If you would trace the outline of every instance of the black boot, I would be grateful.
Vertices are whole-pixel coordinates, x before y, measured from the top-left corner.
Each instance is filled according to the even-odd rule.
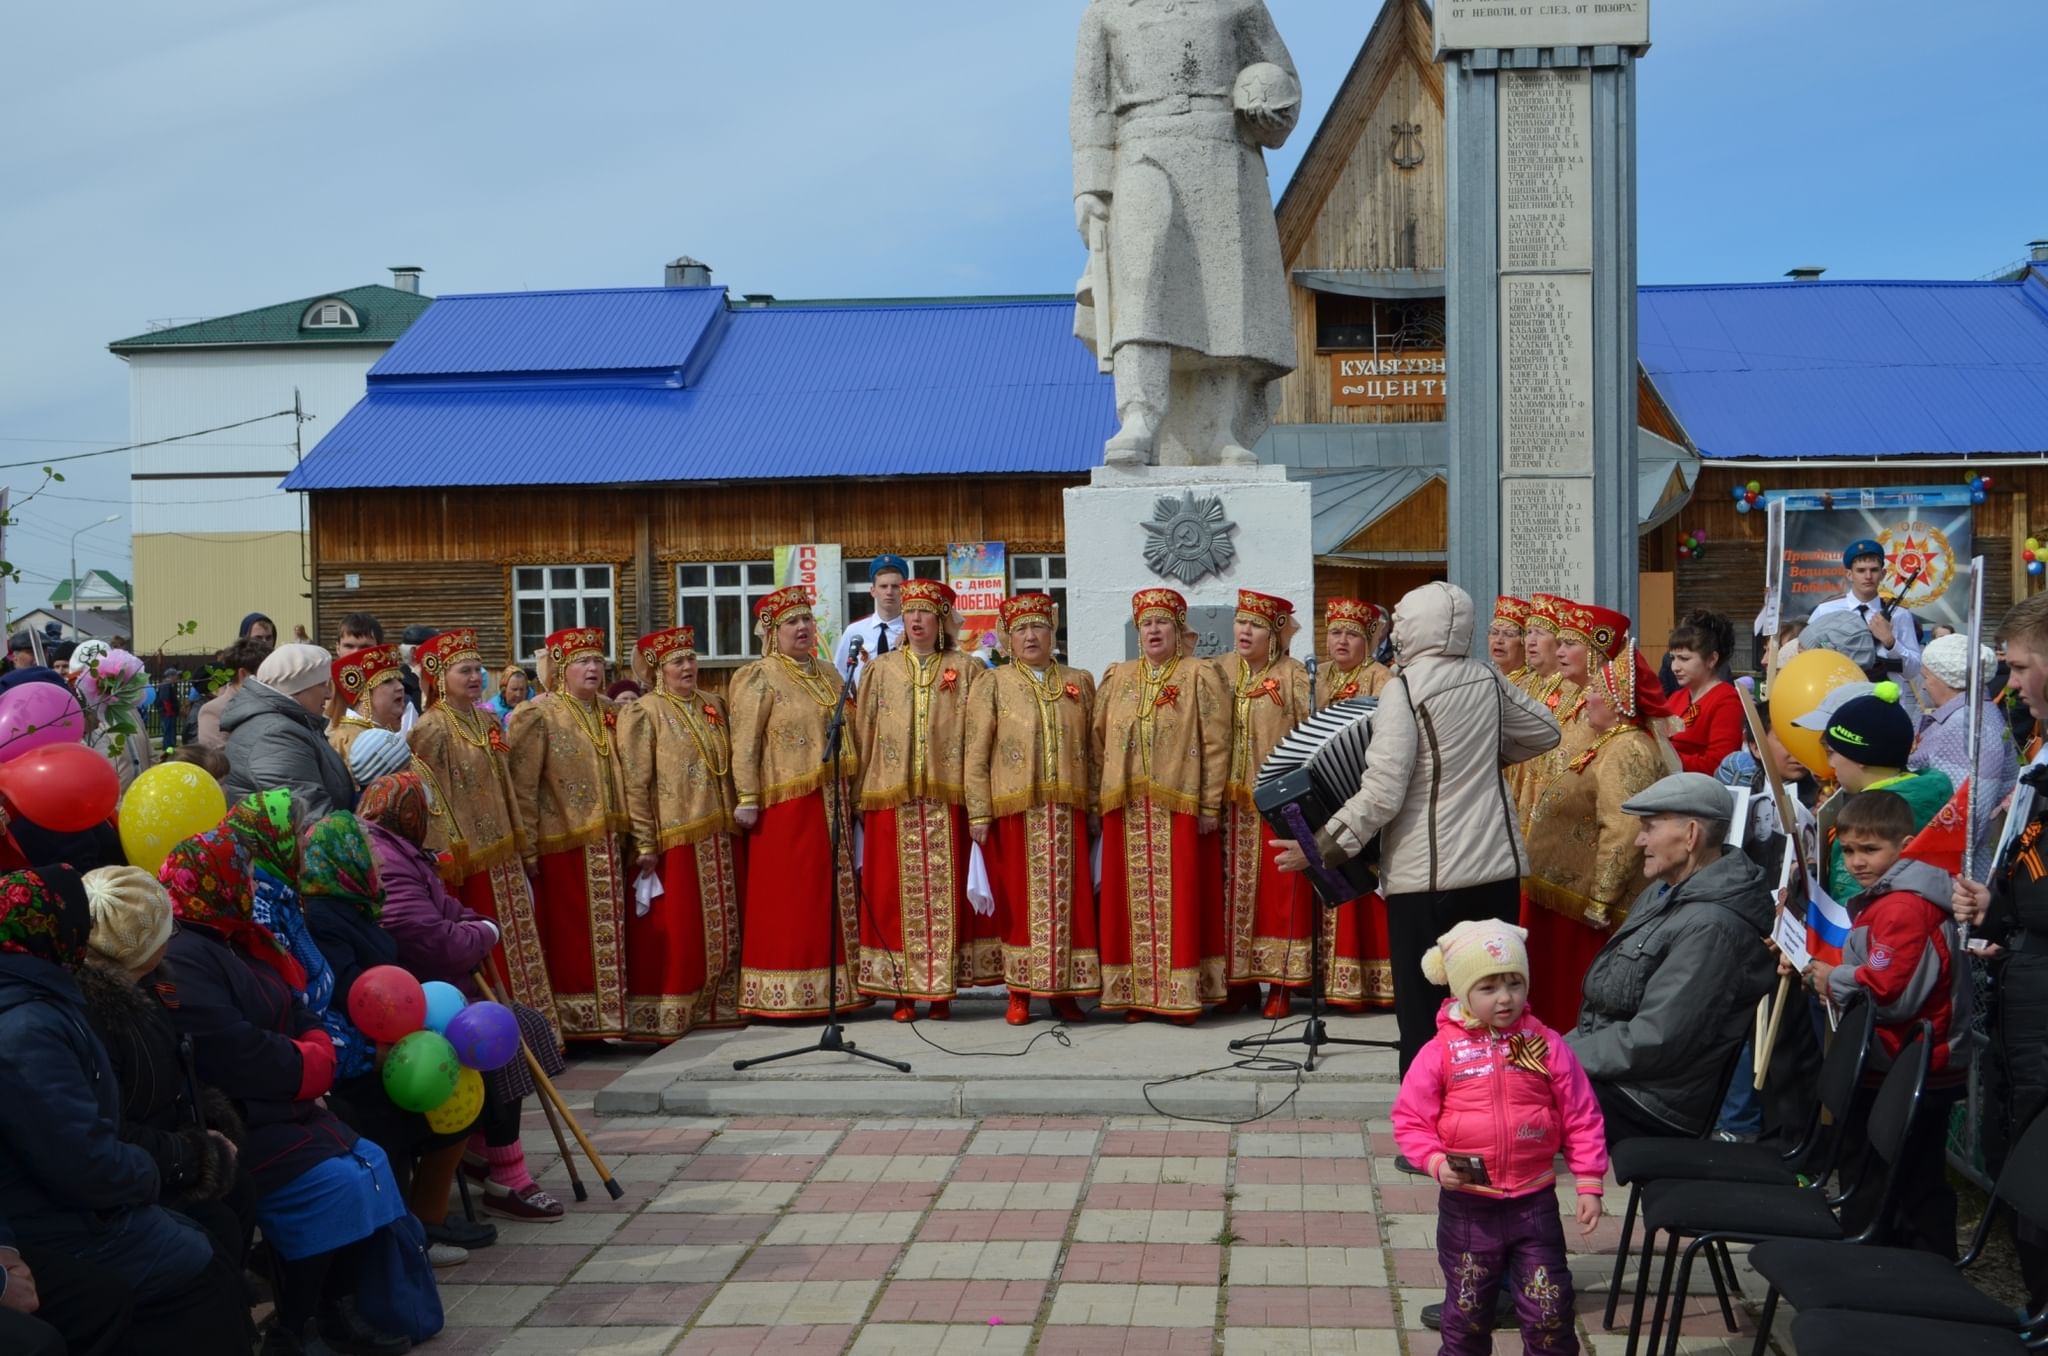
[[[370,1324],[359,1312],[352,1297],[343,1296],[320,1316],[315,1326],[319,1335],[330,1347],[346,1356],[405,1356],[413,1347],[408,1337],[387,1333]]]
[[[1497,1293],[1494,1308],[1494,1327],[1496,1331],[1517,1329],[1519,1324],[1514,1301],[1504,1289]],[[1434,1331],[1441,1331],[1442,1302],[1424,1306],[1421,1312],[1421,1319],[1425,1328]]]

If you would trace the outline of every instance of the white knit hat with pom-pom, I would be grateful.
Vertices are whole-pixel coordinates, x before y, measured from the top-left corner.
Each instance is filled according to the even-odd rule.
[[[1472,987],[1486,977],[1509,972],[1529,977],[1525,929],[1498,920],[1462,921],[1438,939],[1437,945],[1423,955],[1421,966],[1425,978],[1433,984],[1446,986],[1462,1003]]]
[[[172,902],[165,888],[152,873],[129,865],[100,868],[86,873],[81,877],[92,919],[89,943],[92,950],[124,969],[136,969],[163,947],[171,935],[173,920]]]

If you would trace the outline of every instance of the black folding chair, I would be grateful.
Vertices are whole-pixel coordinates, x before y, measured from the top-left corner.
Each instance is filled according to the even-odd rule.
[[[1759,1242],[1770,1237],[1877,1243],[1886,1242],[1899,1191],[1897,1165],[1918,1111],[1930,1057],[1931,1025],[1922,1021],[1915,1038],[1901,1052],[1877,1092],[1868,1123],[1868,1153],[1854,1185],[1839,1197],[1830,1197],[1825,1184],[1799,1186],[1671,1180],[1654,1183],[1645,1189],[1642,1213],[1644,1248],[1626,1352],[1636,1356],[1647,1290],[1649,1265],[1659,1233],[1667,1236],[1664,1265],[1652,1317],[1649,1351],[1656,1353],[1668,1306],[1671,1320],[1666,1356],[1676,1356],[1694,1258],[1700,1250],[1725,1241]],[[1837,1210],[1874,1200],[1869,1224],[1852,1236]],[[1691,1236],[1680,1268],[1680,1241]]]
[[[1783,1154],[1769,1145],[1699,1139],[1631,1138],[1615,1145],[1610,1164],[1618,1183],[1631,1187],[1602,1324],[1613,1330],[1643,1188],[1656,1181],[1681,1180],[1796,1186],[1802,1173],[1813,1181],[1825,1182],[1834,1172],[1842,1147],[1841,1131],[1863,1071],[1874,1026],[1872,1005],[1857,999],[1845,1009],[1820,1073],[1816,1098],[1801,1138]],[[1737,1330],[1723,1291],[1723,1308],[1731,1331]],[[1804,1020],[1804,1012],[1788,1014],[1792,1020]]]
[[[1802,1315],[1829,1310],[1922,1319],[2026,1333],[2048,1332],[2048,1301],[2016,1321],[2014,1311],[1977,1288],[1963,1272],[1980,1258],[2002,1205],[2010,1205],[2021,1220],[2048,1224],[2048,1114],[2038,1114],[2011,1152],[1965,1255],[1953,1263],[1925,1250],[1867,1246],[1850,1249],[1841,1244],[1776,1239],[1759,1244],[1750,1255],[1753,1266],[1770,1282],[1756,1352],[1760,1356],[1781,1294]]]
[[[1798,1356],[1961,1356],[2030,1356],[2041,1348],[2011,1331],[1982,1326],[1879,1314],[1823,1310],[1796,1315],[1791,1332]]]

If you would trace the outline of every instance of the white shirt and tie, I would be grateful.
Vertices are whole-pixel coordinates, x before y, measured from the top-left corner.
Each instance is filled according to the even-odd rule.
[[[834,661],[836,671],[843,677],[852,651],[853,640],[858,637],[862,643],[863,653],[860,668],[856,670],[855,679],[857,683],[868,661],[903,645],[903,615],[885,622],[876,614],[872,614],[849,625],[842,634],[835,648]]]
[[[1916,670],[1921,655],[1922,644],[1914,617],[1903,607],[1895,605],[1889,617],[1894,633],[1894,643],[1890,646],[1877,646],[1877,656],[1884,659],[1911,660]],[[1816,606],[1809,617],[1810,621],[1835,612],[1853,612],[1866,621],[1872,616],[1883,614],[1883,599],[1879,597],[1867,602],[1858,599],[1852,591],[1828,600]]]

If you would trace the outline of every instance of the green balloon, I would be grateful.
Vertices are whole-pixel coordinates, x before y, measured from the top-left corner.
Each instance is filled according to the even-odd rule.
[[[442,1105],[455,1092],[461,1069],[454,1047],[444,1037],[431,1031],[421,1030],[404,1037],[393,1046],[386,1058],[382,1073],[383,1087],[393,1104],[405,1110],[423,1113]]]

